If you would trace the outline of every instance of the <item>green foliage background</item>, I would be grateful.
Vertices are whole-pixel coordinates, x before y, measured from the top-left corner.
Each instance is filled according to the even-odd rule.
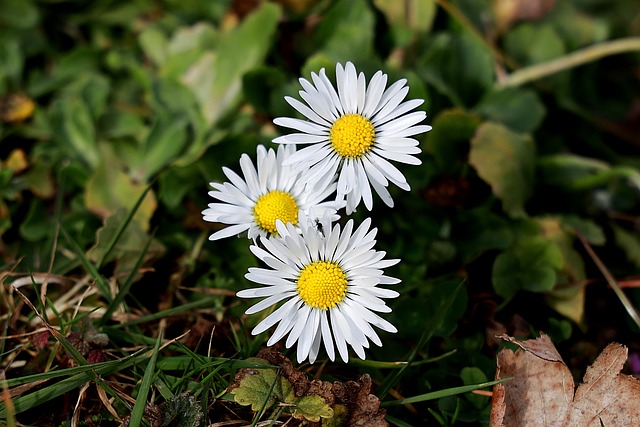
[[[424,98],[431,132],[420,136],[422,166],[401,168],[413,191],[391,190],[397,205],[391,210],[376,199],[372,213],[361,207],[355,215],[359,221],[370,215],[378,229],[378,248],[403,261],[388,273],[403,280],[390,319],[400,332],[383,335],[384,347],[369,350],[371,361],[421,361],[457,350],[436,363],[420,363],[397,374],[363,362],[337,367],[329,375],[349,380],[366,371],[378,382],[381,400],[390,400],[389,391],[408,397],[494,378],[495,333],[526,334],[546,330],[569,356],[582,352],[585,342],[597,349],[615,339],[640,352],[637,329],[604,281],[577,236],[593,247],[615,277],[628,280],[640,272],[640,77],[640,11],[635,0],[572,0],[541,2],[497,0],[349,0],[227,1],[3,0],[0,4],[0,160],[0,252],[5,273],[45,273],[76,278],[89,273],[101,291],[84,304],[109,308],[110,316],[121,302],[132,312],[148,314],[192,303],[211,311],[219,322],[243,322],[246,331],[261,319],[241,317],[248,304],[228,296],[248,285],[242,275],[256,262],[244,237],[212,243],[205,239],[219,225],[204,223],[199,212],[209,203],[208,182],[223,181],[222,166],[238,169],[238,157],[280,134],[271,119],[294,114],[282,97],[298,95],[298,78],[324,67],[332,77],[336,62],[352,61],[369,78],[381,68],[391,79],[408,78],[411,98]],[[399,425],[431,423],[488,423],[488,398],[467,394],[422,403],[413,408],[389,406],[390,419]],[[240,346],[218,349],[226,357],[250,357],[264,344],[267,336],[251,337],[238,328]],[[8,120],[13,95],[22,94],[36,103],[33,115],[23,120]],[[135,335],[117,336],[108,317],[96,321],[113,342],[134,341]],[[551,74],[547,61],[565,60],[586,47],[580,65],[560,62],[560,71]],[[524,14],[525,3],[552,6],[533,15]],[[606,42],[629,37],[621,55]],[[589,49],[602,43],[600,53],[590,58]],[[172,388],[171,396],[185,390],[184,384]],[[629,290],[631,302],[638,303],[638,292]],[[214,297],[195,290],[219,290]],[[110,291],[116,284],[127,292]]]

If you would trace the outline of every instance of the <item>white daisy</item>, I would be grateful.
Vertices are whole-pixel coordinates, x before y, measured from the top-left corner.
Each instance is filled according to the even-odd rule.
[[[322,342],[330,359],[335,360],[334,343],[343,361],[348,362],[348,344],[362,360],[365,356],[364,349],[369,347],[369,341],[381,346],[381,342],[372,325],[389,333],[398,331],[393,325],[374,312],[386,313],[391,311],[382,298],[397,298],[398,292],[377,286],[398,284],[401,280],[384,275],[382,270],[398,263],[397,259],[384,259],[385,252],[373,250],[377,229],[368,230],[372,222],[368,218],[353,232],[353,220],[349,220],[342,231],[338,223],[331,228],[330,216],[325,215],[319,222],[311,226],[305,226],[309,221],[300,220],[301,234],[290,224],[277,223],[279,238],[261,239],[262,247],[253,245],[250,250],[270,268],[250,268],[245,277],[249,280],[265,286],[240,291],[236,295],[243,298],[265,298],[247,310],[247,314],[259,312],[281,302],[286,301],[257,325],[252,331],[253,336],[259,334],[278,324],[267,345],[272,345],[288,334],[286,345],[287,349],[297,342],[297,359],[299,363],[308,358],[311,363],[316,361]]]
[[[282,146],[278,147],[277,153],[272,149],[268,150],[260,144],[257,148],[257,171],[247,154],[243,154],[239,160],[244,179],[230,169],[223,166],[223,171],[230,182],[209,184],[216,190],[208,192],[210,196],[222,203],[210,203],[202,213],[205,221],[225,223],[231,225],[210,235],[209,240],[216,240],[235,235],[248,231],[248,238],[255,239],[259,236],[276,235],[276,220],[298,224],[298,215],[302,212],[306,213],[313,207],[318,212],[328,211],[334,221],[338,219],[337,211],[344,204],[333,200],[325,201],[336,189],[336,183],[320,183],[311,187],[304,187],[307,180],[302,178],[300,172],[293,170],[291,166],[284,166],[283,162],[295,152],[295,146],[288,147]]]
[[[370,185],[388,206],[393,207],[393,201],[387,189],[389,181],[408,192],[410,188],[403,174],[388,160],[415,165],[422,163],[415,155],[421,152],[417,140],[410,137],[431,130],[429,125],[417,125],[427,117],[424,111],[409,112],[422,104],[424,100],[416,99],[403,102],[409,90],[406,79],[401,79],[385,89],[388,76],[380,71],[376,72],[367,85],[363,73],[357,74],[355,67],[350,61],[344,67],[338,63],[336,67],[337,91],[322,68],[319,74],[311,73],[312,82],[303,78],[299,80],[303,89],[299,93],[306,105],[293,97],[285,97],[286,101],[309,120],[281,117],[274,120],[275,124],[300,131],[276,138],[274,142],[284,144],[309,144],[289,158],[285,164],[292,164],[299,170],[310,169],[310,180],[330,183],[338,172],[337,198],[346,197],[346,210],[349,215],[362,200],[370,211],[373,203]]]

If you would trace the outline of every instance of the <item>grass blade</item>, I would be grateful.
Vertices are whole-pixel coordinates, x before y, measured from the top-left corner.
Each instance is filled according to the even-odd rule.
[[[153,239],[153,234],[148,240],[145,246],[141,252],[131,272],[126,281],[120,289],[113,300],[108,306],[105,313],[102,318],[98,320],[98,326],[101,326],[110,320],[113,313],[124,300],[125,296],[127,295],[144,260],[144,257]]]
[[[145,374],[143,378],[129,422],[129,427],[139,427],[143,421],[143,417],[148,395],[155,376],[154,373],[160,346],[163,336],[163,329],[161,329],[158,335],[154,349],[145,371]]]
[[[378,398],[383,399],[401,378],[407,368],[412,365],[412,363],[421,350],[429,341],[433,335],[456,298],[464,282],[461,282],[455,289],[446,301],[440,307],[435,315],[431,318],[430,322],[426,327],[419,341],[409,354],[407,360],[407,364],[401,366],[400,369],[391,374],[382,384],[378,390]]]
[[[403,399],[380,403],[382,407],[402,405],[422,402],[460,394],[487,387],[510,380],[512,378],[507,378],[503,379],[497,380],[482,383],[456,387],[423,394]]]
[[[118,241],[133,218],[133,217],[139,208],[150,189],[152,188],[153,182],[149,184],[138,199],[133,207],[128,214],[128,215],[118,229],[112,239],[108,244],[106,249],[102,256],[96,264],[96,268],[99,270],[104,264],[108,256],[110,255]],[[145,250],[146,253],[146,247]]]
[[[96,283],[102,294],[110,303],[112,300],[108,285],[105,279],[98,271],[95,265],[91,263],[75,240],[72,238],[62,226],[60,229],[63,236],[86,270],[96,281]]]

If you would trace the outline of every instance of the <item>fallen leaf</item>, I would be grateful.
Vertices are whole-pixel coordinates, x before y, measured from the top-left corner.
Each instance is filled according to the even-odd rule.
[[[322,418],[323,426],[365,427],[384,427],[389,425],[385,419],[386,410],[380,407],[379,399],[371,393],[372,380],[368,374],[364,374],[356,381],[338,382],[321,381],[317,379],[309,380],[305,374],[294,367],[289,359],[273,348],[267,348],[260,351],[257,357],[274,366],[278,366],[281,377],[294,388],[295,399],[290,397],[288,401],[298,404],[295,416],[301,415],[309,420]],[[239,371],[234,381],[227,390],[235,394],[237,402],[237,389],[245,379],[247,375],[255,375],[256,369],[245,369]],[[266,396],[262,396],[261,405],[265,400]],[[326,405],[319,405],[321,399]]]
[[[574,392],[574,381],[570,372],[547,335],[541,334],[540,338],[520,342],[511,337],[504,335],[500,337],[519,346],[523,351],[513,351],[506,348],[498,353],[496,380],[512,377],[512,380],[494,386],[490,422],[490,426],[550,426],[573,427],[629,426],[640,426],[640,407],[637,403],[640,398],[640,380],[620,373],[627,356],[627,347],[617,343],[609,344],[587,370],[582,383]]]

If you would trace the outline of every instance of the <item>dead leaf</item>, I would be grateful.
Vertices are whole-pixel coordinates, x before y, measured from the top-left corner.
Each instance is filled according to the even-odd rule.
[[[494,386],[490,422],[490,426],[548,426],[569,427],[632,426],[640,425],[640,380],[620,373],[627,356],[627,347],[616,343],[609,344],[587,370],[582,383],[574,392],[574,381],[569,370],[560,357],[548,335],[542,334],[538,339],[519,342],[505,335],[500,337],[521,347],[524,351],[513,352],[509,349],[504,349],[498,354],[496,379],[513,378],[512,380]]]
[[[315,379],[310,381],[304,373],[295,368],[289,359],[272,347],[263,349],[258,353],[257,357],[266,360],[269,364],[280,367],[281,375],[292,383],[296,397],[317,395],[323,398],[327,405],[334,409],[334,418],[340,418],[340,422],[336,424],[351,427],[383,427],[389,425],[385,419],[386,410],[381,408],[379,399],[371,393],[372,379],[367,373],[363,375],[356,381],[336,382],[323,381]]]
[[[494,0],[492,4],[496,26],[499,32],[503,33],[515,23],[521,21],[534,21],[540,19],[546,15],[554,8],[556,0]]]

